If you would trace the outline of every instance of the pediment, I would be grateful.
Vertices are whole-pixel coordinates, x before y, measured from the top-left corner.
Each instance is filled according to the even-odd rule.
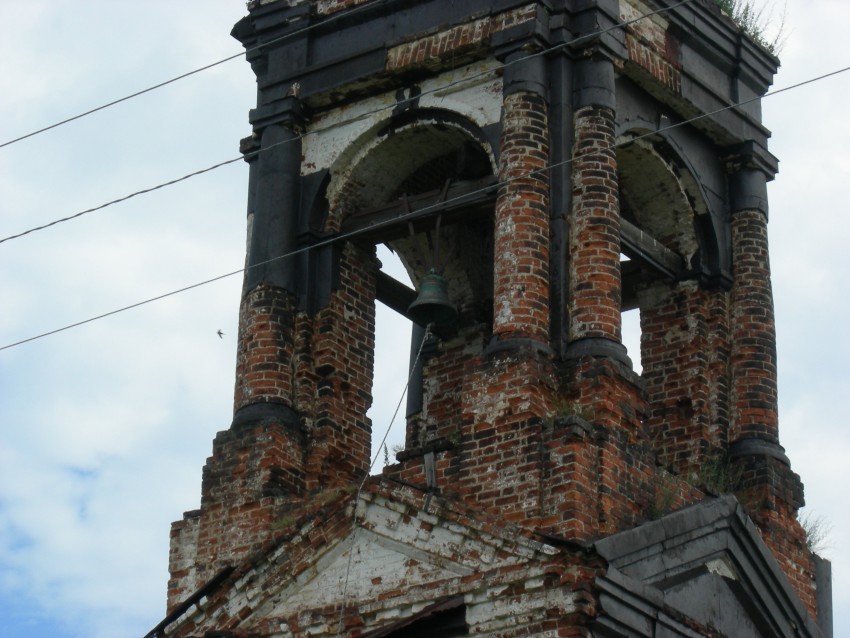
[[[359,601],[378,598],[417,583],[447,581],[473,573],[470,568],[457,562],[443,560],[439,557],[416,549],[396,540],[359,527],[346,538],[337,544],[297,577],[273,595],[260,612],[275,616],[287,616],[302,610],[337,604],[342,600]]]
[[[749,638],[821,635],[747,515],[733,496],[705,501],[634,529],[613,535],[596,543],[596,549],[609,563],[608,573],[600,580],[603,612],[597,624],[596,635],[673,636],[706,635],[692,630],[696,625],[717,635]]]
[[[465,580],[474,575],[552,558],[559,550],[518,530],[512,531],[490,521],[478,520],[416,490],[378,490],[362,495],[357,501],[355,518],[352,508],[343,508],[333,520],[317,521],[259,561],[237,583],[238,595],[229,602],[231,609],[251,607],[250,619],[307,617],[336,605],[354,605],[361,610],[381,607],[382,601],[410,595],[412,613],[447,595],[455,595],[463,589]],[[320,542],[318,536],[333,528],[342,530],[339,536]],[[425,583],[429,593],[416,593]]]

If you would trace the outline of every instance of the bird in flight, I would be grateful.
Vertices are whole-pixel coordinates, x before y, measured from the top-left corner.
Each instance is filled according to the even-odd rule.
[[[224,334],[220,328],[217,332],[218,335],[220,339],[223,338]]]

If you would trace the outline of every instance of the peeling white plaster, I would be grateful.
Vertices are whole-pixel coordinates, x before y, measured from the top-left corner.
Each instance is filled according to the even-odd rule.
[[[397,102],[395,89],[324,113],[310,122],[302,144],[302,176],[341,164],[354,167],[375,141],[374,132],[388,121]],[[420,84],[422,94],[418,103],[420,108],[440,108],[460,114],[480,127],[500,121],[502,100],[502,76],[494,76],[489,72],[501,67],[501,63],[492,58],[455,70],[445,72]]]

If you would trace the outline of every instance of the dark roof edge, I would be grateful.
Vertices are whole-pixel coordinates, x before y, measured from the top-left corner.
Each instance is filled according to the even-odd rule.
[[[633,529],[604,538],[594,543],[594,547],[611,566],[634,582],[648,584],[659,582],[690,566],[717,558],[721,553],[730,557],[740,571],[740,579],[749,585],[753,595],[762,595],[759,605],[774,618],[781,618],[798,631],[794,635],[818,637],[822,634],[761,537],[755,525],[733,495],[725,495],[718,498],[709,498]],[[662,562],[654,559],[662,554],[668,557]]]

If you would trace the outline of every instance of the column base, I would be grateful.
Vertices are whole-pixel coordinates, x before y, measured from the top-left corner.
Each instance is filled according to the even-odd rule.
[[[485,348],[483,352],[483,358],[488,359],[501,355],[506,356],[539,355],[550,358],[554,358],[554,352],[550,346],[545,343],[532,338],[510,338],[502,340],[494,337]]]
[[[770,457],[778,460],[790,467],[790,461],[785,453],[785,449],[777,443],[762,439],[756,438],[744,438],[733,442],[729,447],[729,457],[730,461],[745,457]]]
[[[235,430],[246,427],[271,423],[279,424],[292,429],[300,430],[300,421],[297,413],[289,406],[283,403],[275,402],[259,402],[243,406],[236,411],[230,429]]]
[[[568,344],[565,354],[565,360],[573,360],[582,358],[587,356],[608,358],[618,361],[630,369],[634,368],[631,360],[628,356],[626,347],[621,343],[605,338],[584,338],[572,342]]]

